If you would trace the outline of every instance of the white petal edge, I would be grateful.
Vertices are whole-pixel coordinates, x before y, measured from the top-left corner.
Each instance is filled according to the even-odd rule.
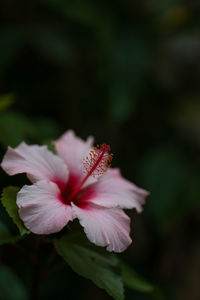
[[[144,190],[136,186],[136,185],[122,177],[119,169],[109,169],[106,173],[101,176],[98,181],[89,187],[90,189],[94,189],[96,196],[89,200],[94,204],[110,208],[114,207],[118,207],[124,209],[131,209],[135,208],[140,213],[143,209],[142,205],[145,203],[145,199],[150,193]]]
[[[75,216],[79,219],[80,223],[83,227],[87,237],[90,241],[98,246],[105,247],[108,251],[113,252],[111,251],[118,252],[122,252],[130,245],[132,241],[130,237],[130,218],[125,214],[123,210],[117,208],[113,208],[109,209],[96,206],[92,206],[86,209],[79,208],[73,204],[72,205]]]
[[[34,182],[38,180],[47,179],[53,181],[57,181],[63,184],[67,182],[68,176],[68,169],[63,160],[59,157],[48,150],[47,146],[29,145],[23,142],[17,147],[13,148],[9,147],[2,161],[1,166],[5,172],[9,174],[9,175],[13,175],[21,173],[26,173],[31,181]]]

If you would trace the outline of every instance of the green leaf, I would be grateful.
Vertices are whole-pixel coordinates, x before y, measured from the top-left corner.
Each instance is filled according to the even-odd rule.
[[[150,284],[144,279],[139,275],[131,268],[123,262],[120,262],[120,266],[121,268],[123,281],[126,286],[132,289],[142,292],[146,293],[150,293],[154,291],[154,286]]]
[[[136,291],[144,293],[147,293],[151,295],[152,299],[161,300],[165,300],[165,297],[162,291],[159,287],[153,285],[148,282],[141,276],[137,273],[125,263],[121,261],[119,264],[121,271],[123,282],[125,286]]]
[[[15,242],[16,240],[15,238],[17,237],[12,236],[10,232],[6,226],[1,222],[0,223],[0,245],[7,244],[5,243]]]
[[[45,117],[40,118],[36,117],[38,118],[34,118],[33,122],[36,130],[35,131],[35,136],[33,136],[35,140],[41,142],[39,143],[45,144],[46,142],[50,142],[52,145],[52,140],[56,139],[60,134],[60,130],[59,127],[56,122],[52,119]]]
[[[47,140],[52,140],[56,138],[60,133],[59,127],[55,121],[50,118],[45,117],[41,118],[39,117],[31,119],[22,114],[18,112],[7,112],[2,114],[1,113],[0,122],[0,142],[3,146],[7,148],[7,145],[14,147],[16,146],[24,140],[31,143],[43,143]]]
[[[113,15],[108,13],[101,4],[99,4],[89,1],[79,1],[81,0],[76,1],[54,0],[40,0],[41,3],[51,9],[60,13],[65,17],[71,19],[79,24],[81,24],[85,27],[92,28],[92,31],[95,32],[95,38],[100,42],[99,47],[105,46],[109,44],[110,46],[110,39],[112,38],[114,17]],[[79,40],[86,44],[85,38]],[[82,34],[84,38],[84,31],[83,29]]]
[[[23,236],[17,235],[18,236],[13,236],[5,225],[1,221],[0,224],[0,245],[6,244],[9,243],[13,243],[21,239],[22,237]]]
[[[0,54],[1,52],[0,59],[0,64],[1,72],[2,72],[11,66],[14,61],[19,54],[21,50],[24,45],[26,38],[26,33],[25,35],[26,28],[23,26],[18,26],[14,25],[13,27],[11,26],[5,27],[1,26],[0,33]]]
[[[32,29],[32,34],[30,38],[30,42],[32,43],[34,48],[44,56],[44,58],[58,64],[62,65],[63,63],[68,57],[69,52],[69,48],[68,43],[66,39],[66,35],[58,28],[54,26],[52,26],[54,27],[42,25],[35,25]]]
[[[24,300],[28,299],[28,295],[24,285],[14,272],[9,268],[5,266],[1,265],[0,266],[0,299],[7,300]]]
[[[21,235],[23,235],[29,233],[29,231],[24,227],[23,223],[19,217],[17,204],[16,203],[16,196],[19,190],[19,188],[17,187],[11,186],[3,189],[2,198],[1,198],[3,206],[4,206],[7,212],[17,226],[19,230]]]
[[[165,230],[171,223],[181,217],[192,206],[196,205],[200,194],[200,190],[197,181],[199,180],[199,176],[191,168],[181,151],[172,146],[165,145],[154,149],[145,157],[141,166],[141,174],[145,185],[151,192],[146,208],[151,215],[155,225],[159,231]]]
[[[17,146],[22,140],[26,140],[30,137],[35,136],[36,132],[35,125],[30,119],[26,117],[22,114],[15,112],[7,112],[3,114],[2,113],[0,120],[0,142],[3,146],[7,147],[7,145],[9,145],[13,147]]]
[[[55,240],[55,247],[59,255],[61,255],[71,268],[80,275],[91,280],[99,287],[105,289],[110,296],[117,300],[124,300],[123,288],[123,284],[120,276],[115,272],[114,267],[117,267],[118,260],[111,254],[108,254],[103,251],[97,250],[97,247],[94,247],[89,243],[84,240],[81,235],[71,235],[69,234],[62,237],[61,239]]]
[[[11,94],[4,94],[6,95],[1,95],[0,98],[0,113],[1,113],[11,106],[14,102],[14,96]]]

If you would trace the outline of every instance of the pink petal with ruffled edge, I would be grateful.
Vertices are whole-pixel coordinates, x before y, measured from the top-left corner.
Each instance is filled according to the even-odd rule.
[[[86,142],[75,136],[74,132],[70,130],[65,133],[61,138],[54,142],[57,152],[61,158],[53,154],[44,146],[39,146],[35,145],[31,146],[22,143],[15,149],[9,147],[5,155],[1,167],[10,175],[25,172],[32,181],[36,183],[31,186],[24,186],[17,195],[17,204],[19,207],[19,214],[25,225],[29,230],[37,234],[48,234],[59,232],[71,220],[78,217],[89,240],[95,244],[101,246],[106,246],[108,251],[122,252],[129,246],[132,241],[129,235],[130,231],[130,219],[121,208],[135,208],[139,213],[142,209],[142,205],[146,197],[149,193],[130,182],[122,177],[118,169],[110,169],[99,178],[87,177],[83,173],[83,160],[88,154],[91,149],[93,139],[89,137]]]
[[[69,168],[70,176],[75,176],[79,178],[83,177],[82,162],[83,158],[87,155],[91,148],[93,143],[93,139],[92,137],[88,137],[87,141],[85,141],[80,138],[76,136],[72,130],[69,130],[57,140],[54,143],[57,152],[62,158],[65,162]],[[91,178],[88,179],[91,180]]]
[[[108,251],[122,252],[130,245],[132,241],[129,235],[130,233],[130,219],[121,209],[115,208],[111,208],[111,209],[94,206],[87,207],[87,209],[83,209],[72,204],[73,209],[74,213],[78,218],[81,224],[84,228],[84,230],[89,240],[93,243],[99,246],[105,247],[106,245]]]
[[[68,177],[68,171],[67,167],[62,159],[48,150],[46,146],[31,145],[30,146],[23,142],[18,147],[14,148],[9,147],[2,161],[1,166],[4,170],[6,172],[10,175],[14,175],[20,173],[27,173],[29,179],[33,182],[43,179],[47,179],[53,181],[58,182],[62,185],[66,184]]]
[[[17,204],[19,208],[19,214],[25,225],[30,231],[36,234],[49,234],[53,233],[58,232],[71,220],[73,220],[73,214],[71,206],[63,204],[60,200],[60,190],[55,183],[43,180],[29,186],[27,185],[22,187],[17,196]]]
[[[118,207],[126,209],[130,209],[135,208],[138,212],[142,212],[142,204],[144,204],[146,198],[150,193],[136,186],[136,185],[125,179],[121,175],[119,169],[109,169],[105,174],[100,177],[98,181],[94,184],[89,186],[88,189],[90,192],[95,191],[94,196],[88,200],[93,203],[101,206],[110,208],[114,207]]]

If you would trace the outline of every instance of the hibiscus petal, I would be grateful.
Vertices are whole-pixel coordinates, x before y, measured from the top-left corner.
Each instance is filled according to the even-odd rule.
[[[14,149],[9,147],[2,161],[1,166],[4,170],[6,172],[10,175],[14,175],[20,173],[27,173],[30,180],[34,182],[35,181],[43,179],[48,179],[52,181],[60,183],[61,185],[66,183],[68,178],[68,171],[67,167],[61,158],[49,151],[46,146],[30,145],[30,146],[23,142],[19,146]]]
[[[81,208],[76,206],[72,203],[74,213],[78,218],[81,224],[84,228],[85,233],[90,241],[95,244],[102,247],[106,246],[108,251],[121,252],[125,250],[131,243],[132,241],[129,235],[130,233],[130,218],[125,214],[123,210],[116,208],[111,208],[111,209],[95,206],[91,206],[86,209]]]
[[[17,196],[17,204],[19,208],[19,214],[25,225],[30,231],[36,234],[49,234],[53,233],[58,232],[69,222],[67,221],[73,220],[73,214],[71,206],[66,205],[62,203],[59,199],[60,195],[60,191],[58,187],[55,183],[43,180],[37,182],[31,186],[26,185],[22,187]]]
[[[83,158],[87,155],[92,146],[93,142],[93,138],[91,137],[90,137],[85,141],[75,135],[75,133],[71,130],[69,130],[57,140],[54,143],[57,152],[63,159],[67,165],[69,169],[70,173],[70,175],[72,175],[80,177],[82,174],[82,162]]]
[[[106,207],[118,207],[128,209],[136,208],[137,211],[140,212],[142,211],[142,204],[144,204],[146,198],[150,193],[138,187],[134,184],[127,180],[122,177],[119,169],[109,169],[105,174],[101,176],[97,182],[89,187],[88,188],[92,193],[93,189],[95,192],[93,197],[91,197],[90,201],[95,204]]]

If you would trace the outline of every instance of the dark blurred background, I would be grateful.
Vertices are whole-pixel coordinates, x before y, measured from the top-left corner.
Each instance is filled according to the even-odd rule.
[[[200,0],[123,0],[97,1],[37,0],[23,1],[1,0],[0,5],[0,135],[1,159],[8,145],[15,146],[23,140],[29,143],[47,144],[68,129],[74,129],[77,134],[83,138],[93,134],[97,143],[110,143],[114,155],[113,166],[120,167],[125,177],[151,192],[141,216],[131,211],[133,244],[122,256],[135,270],[150,282],[160,287],[166,299],[179,300],[200,300],[200,174],[199,169],[200,157]],[[41,284],[41,299],[112,299],[88,280],[84,280],[69,269],[59,271]],[[29,286],[29,267],[26,259],[10,246],[2,246],[1,251],[1,261],[12,269],[16,286]],[[11,178],[0,171],[1,189],[8,184],[23,185],[24,181],[21,177]],[[153,299],[151,295],[126,289],[126,299],[144,300]],[[7,299],[23,299],[19,294],[18,298],[9,295]],[[0,280],[6,279],[1,267]],[[7,222],[5,214],[2,219]]]

